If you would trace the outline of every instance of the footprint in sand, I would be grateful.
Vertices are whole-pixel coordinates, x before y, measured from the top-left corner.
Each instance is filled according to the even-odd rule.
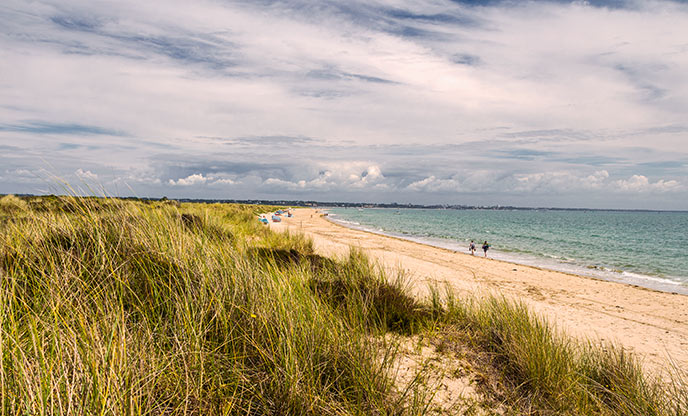
[[[533,286],[527,286],[526,291],[536,299],[539,300],[543,300],[546,298],[545,297],[539,289]]]

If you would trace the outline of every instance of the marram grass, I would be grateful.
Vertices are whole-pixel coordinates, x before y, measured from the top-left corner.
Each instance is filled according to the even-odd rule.
[[[458,299],[450,292],[423,302],[410,297],[401,278],[391,279],[355,249],[347,259],[333,260],[315,255],[312,242],[301,235],[270,233],[254,216],[267,207],[217,204],[209,205],[65,197],[18,198],[7,196],[0,198],[0,415],[32,414],[193,415],[239,414],[308,415],[413,415],[431,412],[433,388],[419,384],[400,387],[390,375],[398,350],[387,334],[403,337],[414,334],[436,339],[437,349],[471,351],[475,381],[490,377],[501,388],[483,388],[483,407],[493,405],[514,414],[684,415],[687,408],[685,383],[680,371],[669,386],[647,379],[631,355],[617,348],[582,345],[557,332],[522,306],[500,298]]]
[[[380,361],[360,323],[346,321],[316,296],[308,284],[315,272],[305,256],[313,253],[311,243],[302,237],[268,233],[255,219],[256,207],[224,205],[175,207],[170,204],[70,199],[46,202],[59,205],[59,209],[34,210],[4,221],[0,233],[0,407],[3,414],[399,414],[409,411],[395,397],[386,371],[391,359]],[[293,262],[279,262],[273,253],[282,251],[298,253]],[[328,267],[340,267],[333,261]]]
[[[555,330],[546,321],[532,313],[524,304],[498,296],[488,296],[484,298],[456,299],[450,291],[444,299],[447,306],[442,334],[438,339],[438,347],[442,349],[465,351],[467,346],[469,350],[469,360],[475,364],[475,370],[491,381],[483,384],[487,394],[509,405],[517,414],[616,415],[635,415],[639,416],[688,414],[686,403],[688,388],[677,371],[673,372],[673,381],[668,385],[651,375],[645,374],[638,360],[630,353],[621,347],[611,344],[600,345],[575,339]],[[440,302],[437,290],[434,295],[436,302]]]

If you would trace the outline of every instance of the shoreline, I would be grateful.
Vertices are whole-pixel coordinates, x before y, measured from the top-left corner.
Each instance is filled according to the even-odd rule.
[[[653,289],[510,262],[463,253],[410,240],[350,228],[327,219],[314,209],[300,208],[294,210],[294,218],[283,218],[283,223],[270,223],[270,228],[276,231],[302,232],[313,240],[316,253],[330,257],[346,256],[352,246],[362,250],[392,274],[400,270],[407,276],[411,293],[422,298],[429,295],[429,285],[448,285],[460,294],[472,296],[487,293],[497,293],[527,304],[533,312],[546,318],[557,330],[563,329],[567,334],[599,344],[612,342],[637,353],[645,368],[658,375],[664,373],[673,364],[679,367],[688,367],[688,296],[658,291]]]
[[[620,275],[626,274],[630,281],[625,281],[621,278],[615,278],[612,271],[601,268],[593,267],[589,269],[600,271],[599,275],[591,272],[586,273],[584,266],[576,265],[579,270],[566,270],[562,268],[552,267],[546,264],[531,264],[524,255],[522,262],[520,258],[510,258],[499,250],[491,249],[493,253],[498,253],[497,257],[493,256],[486,258],[519,266],[530,267],[539,270],[557,272],[579,277],[631,286],[657,292],[688,296],[688,285],[659,277],[624,271],[620,271]],[[346,225],[347,220],[338,220],[326,215],[325,219],[332,224],[342,227],[381,236],[402,240],[449,251],[458,254],[470,255],[452,247],[453,240],[447,240],[447,245],[440,242],[434,243],[430,240],[419,237],[415,238],[411,236],[407,237],[389,232],[372,230],[362,225]],[[479,247],[475,256],[482,258]],[[644,284],[646,282],[654,282],[654,286],[650,283]],[[457,247],[459,247],[458,242],[454,242]],[[553,265],[556,266],[556,262],[552,261]],[[533,259],[538,258],[533,255]]]
[[[489,260],[503,263],[514,266],[522,266],[546,272],[552,272],[565,274],[574,277],[619,284],[653,292],[684,296],[688,295],[683,293],[665,291],[639,285],[610,280],[588,275],[574,273],[567,271],[548,268],[544,266],[532,265],[498,258],[481,256],[477,254],[471,257],[477,257],[485,260]],[[325,218],[329,223],[342,228],[355,230],[380,236],[395,239],[400,241],[412,243],[427,247],[431,247],[439,250],[443,250],[449,253],[466,256],[470,256],[469,254],[439,245],[435,245],[420,239],[417,240],[387,233],[374,231],[347,226],[329,218]]]

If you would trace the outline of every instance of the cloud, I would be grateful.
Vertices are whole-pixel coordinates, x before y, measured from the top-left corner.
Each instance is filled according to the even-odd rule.
[[[640,175],[634,175],[627,179],[610,180],[610,174],[605,170],[600,170],[587,175],[581,176],[571,172],[544,172],[524,174],[504,174],[467,172],[446,178],[439,178],[431,176],[410,184],[405,188],[412,191],[429,193],[472,192],[480,191],[487,192],[538,194],[597,193],[597,194],[614,193],[640,194],[645,193],[659,193],[682,190],[683,186],[679,181],[661,179],[651,182],[647,177]]]
[[[610,180],[610,175],[605,169],[586,176],[580,176],[570,172],[558,172],[538,173],[523,175],[515,175],[517,185],[513,190],[519,192],[564,193],[569,192],[624,193],[629,194],[660,193],[672,191],[678,191],[682,189],[680,182],[672,180],[659,179],[653,182],[643,175],[633,175],[628,179]]]
[[[392,81],[373,76],[343,72],[334,68],[327,68],[323,69],[314,69],[306,73],[306,77],[318,80],[333,81],[361,81],[375,83],[380,83],[384,84],[389,83],[393,83]]]
[[[180,178],[176,181],[171,179],[168,181],[169,185],[176,186],[188,186],[205,184],[209,179],[201,174],[193,174],[184,178]]]
[[[680,190],[682,186],[677,180],[659,180],[655,182],[651,182],[648,178],[642,175],[633,175],[632,177],[626,180],[618,180],[613,182],[613,187],[620,192],[637,193],[645,193],[656,192],[660,193]]]
[[[167,180],[167,184],[174,187],[186,187],[201,186],[205,185],[219,187],[230,185],[236,185],[240,183],[240,181],[222,176],[212,175],[206,176],[201,173],[195,173],[186,177],[175,180],[171,179]],[[159,183],[160,179],[157,179],[157,183]]]
[[[439,179],[433,175],[426,178],[412,183],[407,186],[407,189],[412,191],[433,192],[460,192],[462,188],[461,181],[455,178]]]
[[[246,196],[298,193],[310,199],[343,197],[362,200],[452,201],[500,203],[510,198],[519,202],[575,204],[589,192],[600,194],[599,205],[668,207],[687,209],[688,131],[684,121],[688,105],[688,4],[668,1],[550,1],[542,2],[425,0],[354,0],[346,2],[256,1],[139,2],[124,0],[109,5],[83,0],[6,0],[0,10],[0,146],[5,171],[50,169],[56,176],[71,177],[79,165],[106,186],[130,187],[132,193],[223,197],[227,190]],[[16,192],[42,185],[41,179],[18,176],[0,184],[0,192]]]
[[[84,170],[80,168],[74,172],[76,176],[82,180],[87,180],[94,181],[98,180],[98,175],[94,173],[89,170]]]
[[[219,179],[212,182],[212,185],[234,185],[238,183],[237,181],[230,179]]]
[[[243,145],[266,146],[288,146],[300,144],[311,143],[315,141],[312,138],[306,137],[272,136],[255,136],[251,137],[228,138],[214,137],[200,137],[202,138],[211,140],[230,145]]]
[[[337,190],[342,191],[348,191],[364,189],[375,189],[379,190],[388,189],[388,185],[384,183],[385,178],[379,166],[362,162],[337,162],[339,163],[321,164],[318,173],[302,179],[297,178],[287,179],[272,177],[266,179],[263,184],[271,189],[280,188],[297,191],[333,191]]]
[[[45,176],[44,172],[20,168],[21,169],[6,170],[3,179],[8,182],[14,182],[27,185],[28,184],[32,184],[42,180]]]

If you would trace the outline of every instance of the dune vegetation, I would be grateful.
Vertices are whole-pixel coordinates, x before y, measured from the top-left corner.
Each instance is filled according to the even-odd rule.
[[[255,215],[275,207],[223,204],[180,204],[175,201],[140,201],[105,198],[47,197],[18,198],[10,195],[0,198],[0,414],[214,415],[218,414],[329,415],[515,414],[688,415],[685,375],[677,370],[669,383],[645,374],[633,356],[617,347],[581,343],[557,332],[519,303],[495,296],[460,298],[448,290],[436,288],[430,299],[416,299],[406,291],[403,276],[390,276],[355,249],[346,258],[332,259],[315,255],[311,241],[301,235],[274,233],[257,221]],[[419,366],[406,382],[394,376],[401,343],[428,343],[438,352],[456,360],[457,373],[467,373],[479,395],[448,407],[434,402],[436,385],[428,382],[433,366]]]

